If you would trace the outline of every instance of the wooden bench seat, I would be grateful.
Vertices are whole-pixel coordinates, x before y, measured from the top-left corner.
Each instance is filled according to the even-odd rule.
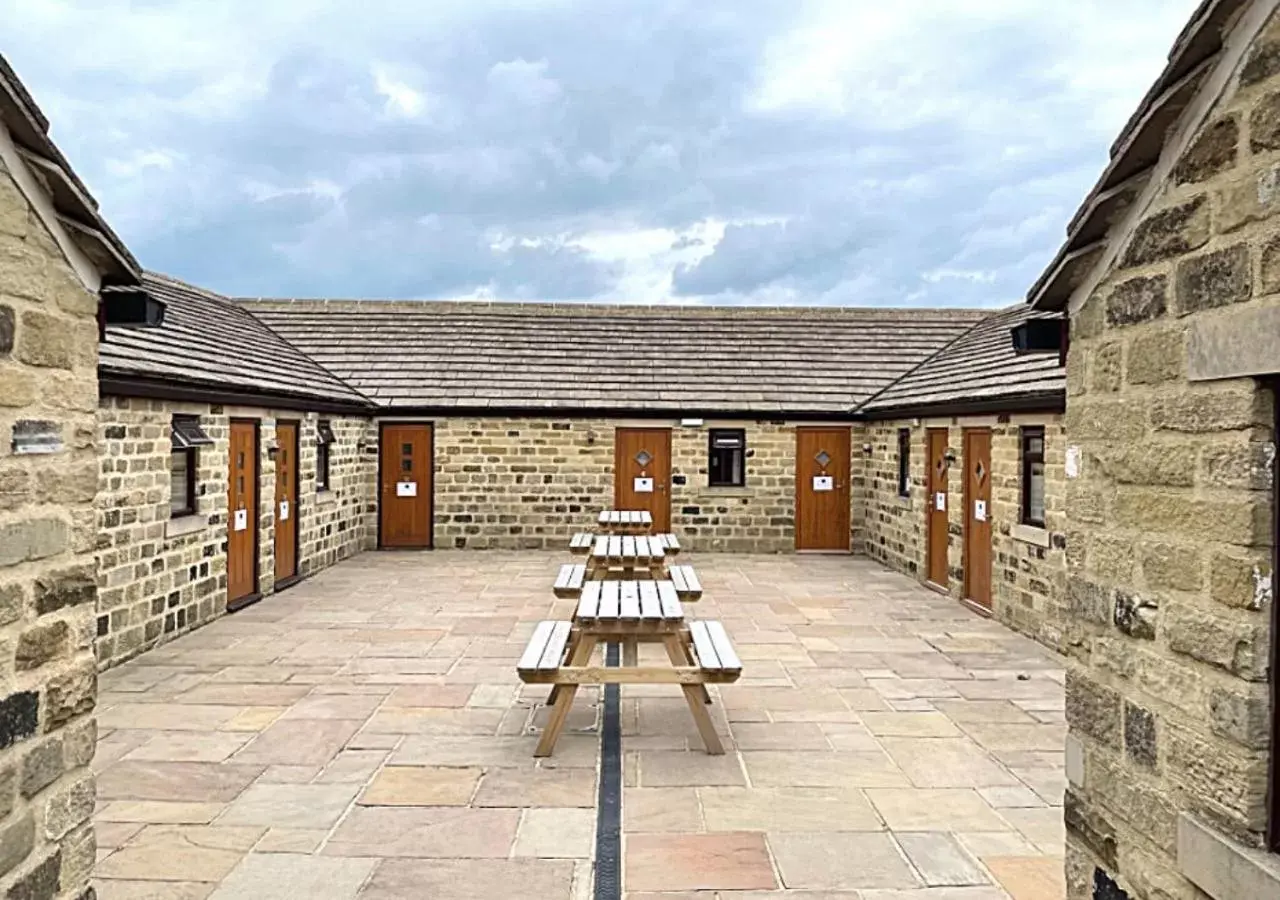
[[[570,549],[572,553],[582,555],[590,553],[594,540],[594,535],[587,532],[573,534],[570,541]]]
[[[709,620],[701,620],[690,623],[689,629],[696,662],[700,668],[710,673],[729,675],[741,675],[742,665],[723,626],[719,621]]]
[[[586,579],[586,564],[563,564],[553,587],[553,591],[557,597],[576,597],[580,592]]]
[[[668,555],[675,555],[679,553],[681,549],[679,542],[675,534],[668,533],[655,536]]]
[[[517,665],[517,671],[522,680],[528,681],[536,673],[551,675],[560,668],[569,640],[573,623],[566,621],[547,621],[538,623]]]
[[[679,596],[685,600],[696,600],[702,596],[702,586],[691,565],[673,565],[668,567],[668,576],[673,583]]]

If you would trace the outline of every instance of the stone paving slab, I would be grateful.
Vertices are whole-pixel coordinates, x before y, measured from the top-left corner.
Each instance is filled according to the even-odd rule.
[[[102,900],[230,900],[280,897],[588,900],[592,888],[601,692],[584,688],[554,757],[536,761],[531,754],[545,718],[546,687],[521,685],[513,668],[536,621],[571,610],[549,590],[564,553],[366,553],[101,675],[97,891]],[[858,558],[700,555],[695,561],[706,592],[692,613],[724,622],[747,667],[738,684],[713,689],[712,716],[728,753],[709,758],[676,689],[663,685],[622,688],[624,897],[633,900],[1053,900],[1062,898],[1063,676],[1060,660],[1031,642],[894,573]]]

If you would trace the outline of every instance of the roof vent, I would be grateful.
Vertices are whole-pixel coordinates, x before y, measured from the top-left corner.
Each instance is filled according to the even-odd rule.
[[[1013,349],[1018,356],[1036,353],[1061,353],[1063,347],[1067,321],[1063,318],[1030,318],[1011,329]]]

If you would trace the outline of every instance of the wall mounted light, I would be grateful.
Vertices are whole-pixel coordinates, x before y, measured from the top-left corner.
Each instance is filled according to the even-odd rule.
[[[598,436],[594,430],[588,430],[585,436],[586,443],[593,446],[596,441]]]
[[[873,445],[868,442],[863,445],[862,449],[864,454],[868,456],[872,455],[873,451]]]
[[[948,447],[944,452],[943,457],[947,464],[951,465],[955,464],[958,458],[956,451],[952,448]]]

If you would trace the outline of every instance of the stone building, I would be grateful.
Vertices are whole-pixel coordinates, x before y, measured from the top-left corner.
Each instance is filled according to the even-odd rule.
[[[101,396],[95,425],[100,456],[96,529],[98,547],[96,653],[102,665],[114,664],[224,613],[288,586],[310,573],[376,544],[369,514],[375,507],[373,471],[365,446],[377,450],[368,415],[372,405],[227,298],[149,273],[142,279],[146,292],[167,304],[162,326],[144,330],[107,326],[99,364]]]
[[[93,830],[94,778],[88,768],[96,743],[94,629],[97,459],[94,417],[97,400],[97,340],[100,292],[113,291],[117,300],[137,299],[138,266],[96,211],[97,206],[48,135],[49,124],[4,59],[0,57],[0,572],[0,683],[0,895],[9,898],[92,898],[89,876],[96,855]]]
[[[1021,305],[982,320],[858,410],[864,424],[863,530],[867,555],[978,608],[1055,649],[1061,646],[1064,615],[1062,607],[1066,544],[1065,441],[1062,414],[1066,382],[1059,352],[1015,352],[1011,334],[1035,315]]]
[[[1203,2],[1173,48],[1167,67],[1115,143],[1106,170],[1070,224],[1066,244],[1029,297],[1040,311],[1065,310],[1070,317],[1066,413],[1068,451],[1080,464],[1067,470],[1066,697],[1068,722],[1067,869],[1069,896],[1169,900],[1255,900],[1280,896],[1280,758],[1277,753],[1277,614],[1273,586],[1276,540],[1276,377],[1280,370],[1280,19],[1275,0]]]

